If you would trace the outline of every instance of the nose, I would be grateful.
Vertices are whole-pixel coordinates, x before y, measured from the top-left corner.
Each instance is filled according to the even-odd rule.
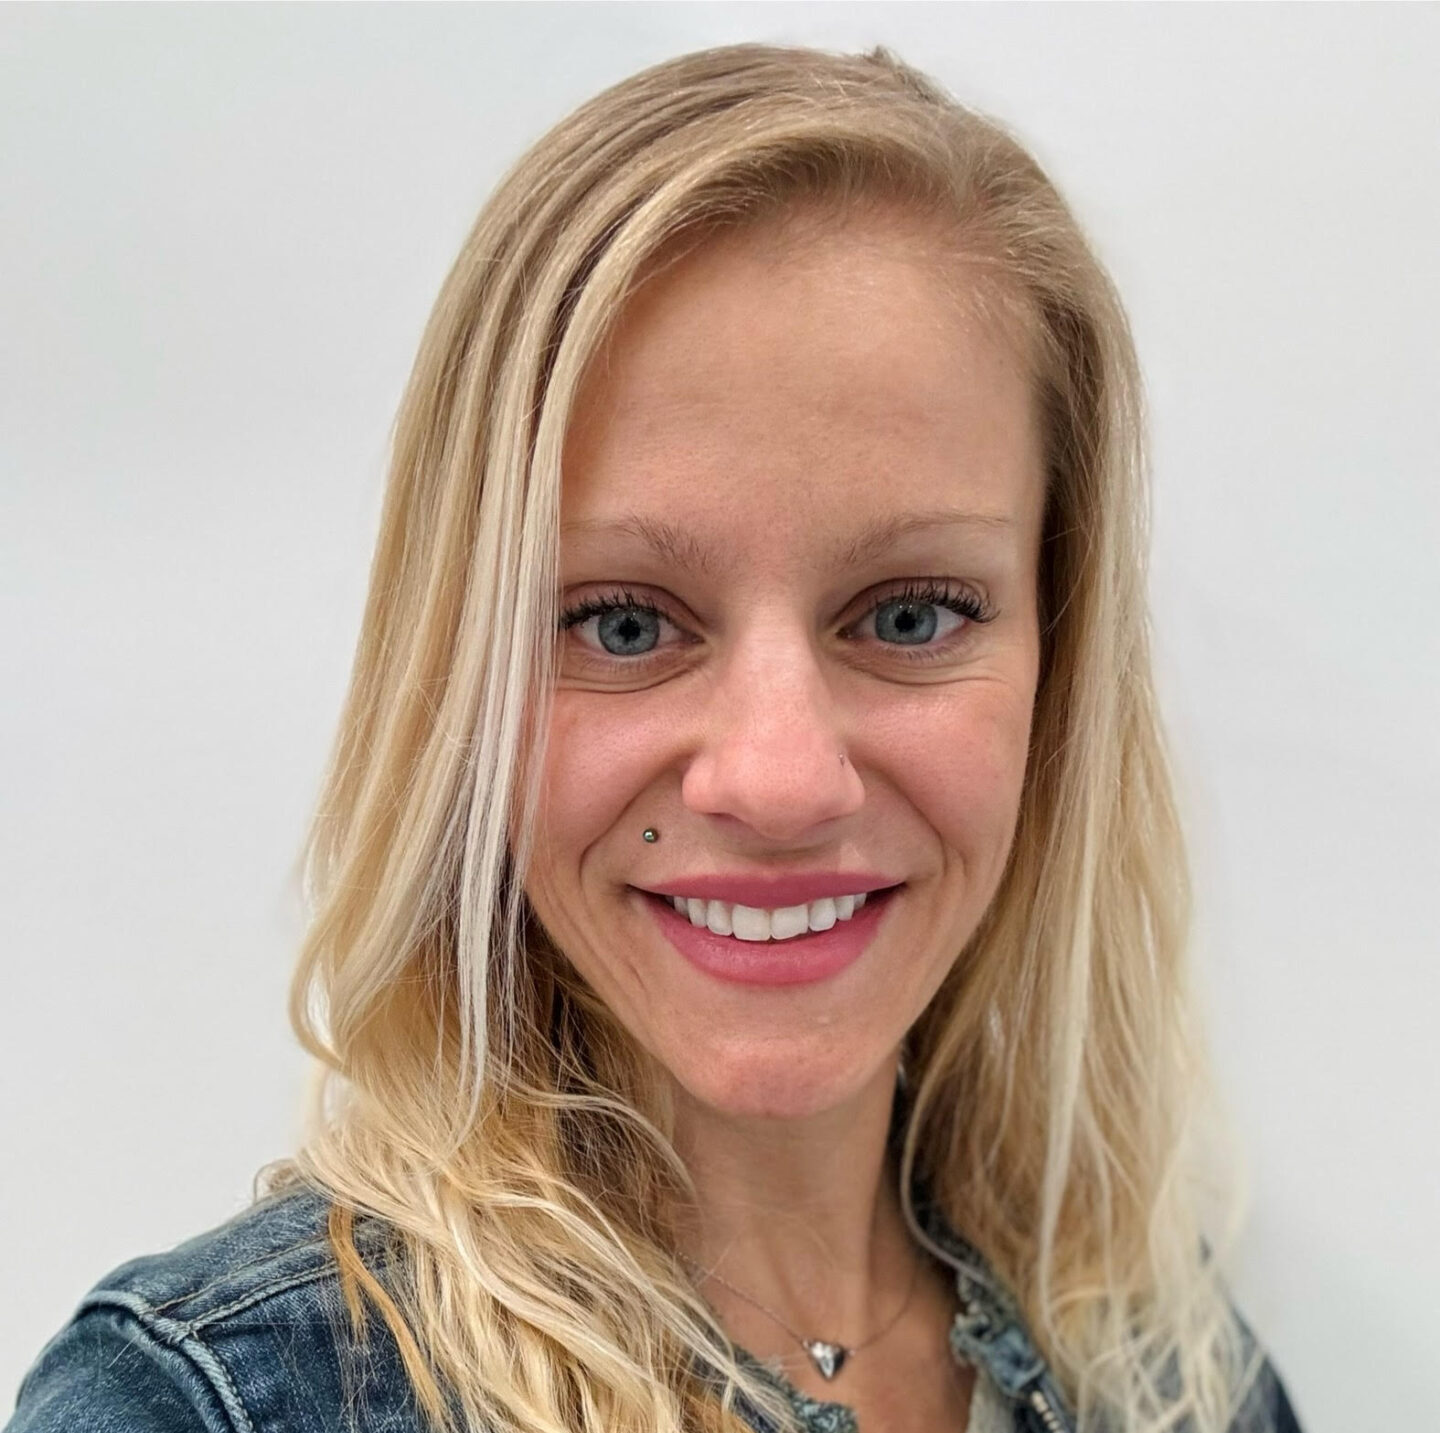
[[[681,796],[687,809],[710,816],[734,818],[767,840],[794,842],[837,818],[856,812],[864,801],[864,786],[846,750],[846,734],[834,696],[808,639],[802,633],[781,641],[772,624],[763,639],[735,652],[715,678],[703,718],[701,739],[682,780]]]

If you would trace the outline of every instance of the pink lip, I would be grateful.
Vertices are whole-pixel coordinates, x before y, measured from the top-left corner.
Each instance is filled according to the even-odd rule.
[[[899,879],[870,872],[814,872],[772,876],[715,874],[683,876],[642,888],[654,894],[712,899],[759,909],[776,909],[804,904],[827,897],[875,891],[900,884]]]
[[[858,960],[871,944],[898,891],[872,896],[848,921],[839,921],[827,931],[812,932],[782,941],[748,942],[716,934],[704,926],[696,926],[663,896],[640,895],[669,942],[691,964],[708,975],[729,982],[759,986],[782,986],[817,982],[836,975]]]

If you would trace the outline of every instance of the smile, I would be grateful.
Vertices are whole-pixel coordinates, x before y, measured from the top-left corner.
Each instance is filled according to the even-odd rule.
[[[808,903],[772,909],[764,909],[713,899],[679,896],[665,897],[681,915],[687,916],[693,926],[706,928],[715,934],[752,942],[788,940],[807,933],[830,930],[837,922],[850,920],[856,910],[865,905],[866,893],[862,892],[822,898]]]
[[[871,945],[904,884],[859,893],[822,897],[802,905],[765,909],[715,899],[662,894],[631,888],[649,909],[668,944],[698,970],[723,981],[754,986],[790,986],[827,980],[858,960]]]

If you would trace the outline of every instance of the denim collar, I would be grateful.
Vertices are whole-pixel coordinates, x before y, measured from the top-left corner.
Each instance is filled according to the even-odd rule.
[[[1048,1364],[1039,1351],[1017,1301],[975,1247],[949,1224],[925,1185],[919,1179],[911,1185],[914,1219],[909,1222],[918,1242],[954,1270],[959,1307],[948,1334],[952,1354],[986,1372],[1009,1402],[1030,1409],[1044,1433],[1074,1433],[1075,1419]]]

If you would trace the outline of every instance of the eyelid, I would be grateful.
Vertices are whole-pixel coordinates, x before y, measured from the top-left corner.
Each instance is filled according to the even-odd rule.
[[[951,578],[920,576],[894,580],[863,599],[866,604],[858,610],[857,621],[885,602],[909,597],[915,601],[971,600],[977,609],[986,615],[971,620],[988,621],[995,615],[983,591],[974,584]],[[654,612],[676,625],[682,625],[667,609],[668,598],[652,599],[648,594],[638,595],[630,586],[621,584],[574,600],[567,605],[562,597],[558,603],[560,627],[565,628],[583,620],[577,614],[585,608],[607,610],[617,607],[632,607],[638,610]]]
[[[574,624],[579,619],[575,614],[588,608],[592,616],[596,610],[607,610],[626,607],[656,612],[666,616],[666,599],[654,600],[647,594],[639,594],[629,586],[623,584],[598,590],[567,602],[562,595],[558,602],[558,625],[562,628]]]
[[[869,615],[877,608],[889,602],[905,600],[949,607],[953,604],[962,604],[972,609],[975,614],[966,619],[975,624],[984,624],[997,615],[983,591],[973,584],[950,578],[922,576],[897,580],[892,584],[881,584],[881,589],[866,596],[857,621]]]

